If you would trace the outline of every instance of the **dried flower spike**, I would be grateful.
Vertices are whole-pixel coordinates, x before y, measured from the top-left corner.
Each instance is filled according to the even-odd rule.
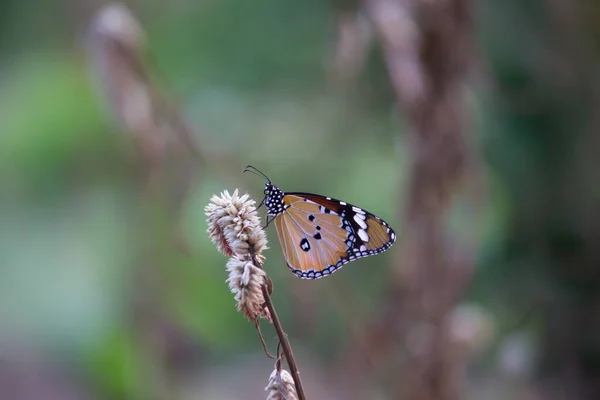
[[[275,369],[270,376],[268,384],[265,390],[269,392],[267,400],[298,400],[298,395],[297,395],[294,382],[290,374],[286,370],[282,370]]]
[[[267,242],[265,233],[261,226],[256,210],[255,203],[247,194],[239,196],[237,188],[231,196],[228,191],[224,191],[220,197],[214,195],[205,210],[209,227],[208,232],[213,243],[217,244],[219,250],[229,256],[233,254],[242,255],[250,252],[258,257],[266,247]]]
[[[226,268],[229,273],[227,281],[237,303],[238,310],[243,312],[249,320],[254,321],[257,317],[262,316],[271,320],[267,310],[264,306],[265,301],[261,287],[266,282],[266,275],[264,271],[255,265],[252,260],[246,257],[240,259],[236,254],[228,260]]]
[[[219,196],[213,196],[210,203],[205,209],[208,225],[208,232],[212,242],[216,244],[219,251],[231,257],[227,264],[227,270],[229,274],[227,281],[237,303],[238,310],[242,311],[247,318],[254,321],[261,316],[271,320],[270,315],[264,306],[265,302],[261,287],[267,280],[265,272],[261,268],[264,258],[261,254],[266,248],[267,240],[256,211],[255,202],[246,194],[239,196],[237,188],[231,196],[227,190]]]

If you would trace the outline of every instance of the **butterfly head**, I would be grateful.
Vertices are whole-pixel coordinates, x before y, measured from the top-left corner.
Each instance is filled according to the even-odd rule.
[[[265,196],[261,204],[264,204],[268,210],[267,215],[274,217],[278,215],[284,211],[286,207],[283,200],[284,192],[280,190],[277,186],[273,185],[268,177],[263,173],[254,167],[249,165],[245,168],[243,172],[250,172],[254,174],[262,177],[266,179],[267,183],[265,184],[264,193]]]

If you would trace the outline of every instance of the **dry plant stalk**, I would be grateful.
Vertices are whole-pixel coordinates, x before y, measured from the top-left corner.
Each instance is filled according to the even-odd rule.
[[[237,307],[251,321],[255,323],[262,341],[258,323],[259,318],[264,318],[273,324],[278,335],[281,346],[291,371],[293,378],[283,380],[281,373],[277,374],[275,384],[278,389],[273,392],[284,393],[288,384],[296,385],[293,393],[297,393],[297,397],[268,397],[275,399],[295,399],[304,400],[305,398],[295,359],[286,334],[283,329],[271,300],[270,295],[272,289],[270,280],[262,268],[265,259],[261,254],[267,247],[266,235],[260,223],[256,208],[256,202],[246,194],[239,196],[237,188],[231,195],[226,190],[219,196],[214,195],[205,209],[207,219],[209,236],[219,251],[230,257],[227,263],[227,270],[229,274],[227,281],[236,301]]]

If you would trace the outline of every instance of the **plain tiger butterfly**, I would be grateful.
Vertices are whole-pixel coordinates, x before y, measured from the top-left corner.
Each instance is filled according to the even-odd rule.
[[[295,192],[286,193],[273,184],[267,176],[252,166],[247,166],[243,172],[251,172],[268,180],[263,191],[265,196],[259,207],[265,205],[267,209],[266,226],[274,221],[285,259],[288,266],[294,274],[303,279],[318,279],[329,275],[353,260],[378,254],[390,248],[396,240],[396,235],[392,228],[382,219],[363,209],[336,199],[315,194]]]

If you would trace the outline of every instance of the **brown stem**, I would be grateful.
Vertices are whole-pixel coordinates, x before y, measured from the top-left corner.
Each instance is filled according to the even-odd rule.
[[[279,340],[279,344],[282,348],[288,364],[296,389],[299,400],[306,400],[306,399],[300,378],[297,365],[293,354],[291,346],[288,340],[287,335],[283,329],[270,296],[273,291],[273,284],[270,278],[266,274],[265,281],[261,286],[266,307],[269,311],[271,319],[277,333]],[[262,264],[258,259],[252,245],[249,250],[254,264],[255,265],[262,269]],[[278,347],[277,354],[279,358],[279,345]]]
[[[290,370],[290,372],[293,378],[299,400],[306,400],[306,399],[300,378],[297,366],[292,350],[291,346],[288,340],[287,335],[284,331],[274,307],[267,287],[263,284],[262,290],[266,305],[269,311],[276,331]]]

